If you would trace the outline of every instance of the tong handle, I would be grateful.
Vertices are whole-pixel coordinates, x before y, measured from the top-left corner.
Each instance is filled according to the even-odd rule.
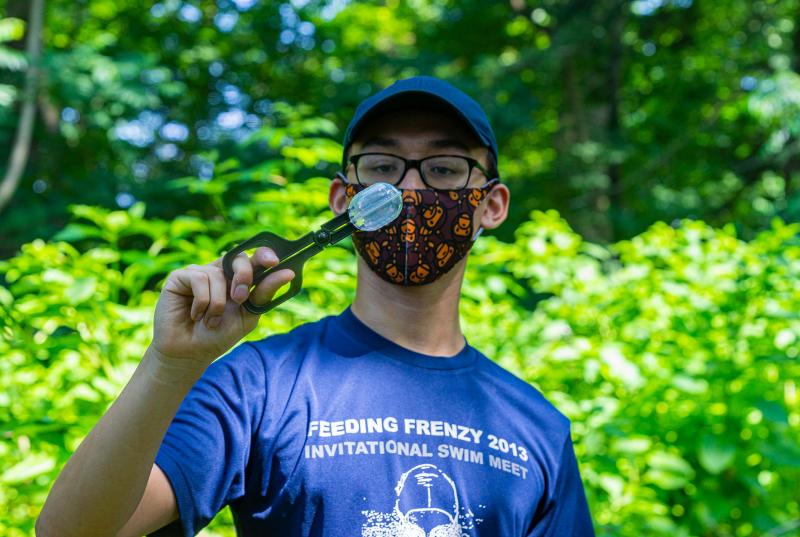
[[[223,268],[226,278],[231,282],[234,276],[233,263],[235,257],[246,250],[261,246],[266,246],[272,249],[280,260],[278,264],[267,269],[259,268],[254,272],[252,286],[254,287],[272,272],[287,268],[292,270],[295,275],[288,290],[280,296],[261,306],[253,304],[249,298],[242,305],[253,314],[262,314],[274,308],[299,293],[302,287],[302,272],[305,261],[320,252],[327,246],[335,243],[350,235],[357,228],[350,222],[348,213],[345,212],[322,225],[316,232],[311,232],[296,240],[292,241],[268,231],[262,232],[241,243],[223,255]]]
[[[272,232],[266,231],[258,234],[243,242],[227,252],[222,258],[223,270],[227,279],[231,282],[234,276],[233,261],[238,254],[255,247],[264,246],[271,248],[275,253],[279,260],[291,255],[309,243],[309,238],[314,239],[311,234],[305,236],[300,239],[293,241],[288,240]],[[308,256],[296,256],[280,262],[273,267],[265,269],[258,269],[254,272],[252,286],[255,286],[268,275],[273,272],[285,268],[291,268],[295,274],[289,288],[286,292],[263,305],[253,304],[249,298],[241,305],[250,312],[256,314],[262,314],[276,307],[300,292],[302,288],[302,267]]]

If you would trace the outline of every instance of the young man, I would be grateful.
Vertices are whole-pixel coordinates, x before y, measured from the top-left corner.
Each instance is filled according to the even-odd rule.
[[[459,325],[458,305],[467,252],[482,228],[493,229],[506,219],[510,192],[497,178],[497,146],[488,120],[476,102],[447,83],[427,76],[399,81],[361,103],[346,133],[343,171],[331,183],[329,200],[332,211],[340,215],[356,192],[375,182],[389,182],[403,190],[404,208],[397,220],[379,231],[353,235],[358,255],[358,282],[355,302],[342,313],[260,341],[241,344],[212,364],[255,327],[259,318],[239,306],[248,297],[261,304],[294,275],[288,270],[273,274],[248,295],[254,267],[275,265],[275,255],[264,248],[236,259],[233,285],[227,286],[219,260],[205,266],[192,266],[170,273],[156,307],[154,339],[129,384],[65,466],[50,494],[36,527],[39,536],[136,536],[166,527],[160,534],[194,535],[230,503],[240,535],[407,537],[487,536],[584,537],[594,534],[570,437],[570,423],[536,389],[502,369],[466,342]]]

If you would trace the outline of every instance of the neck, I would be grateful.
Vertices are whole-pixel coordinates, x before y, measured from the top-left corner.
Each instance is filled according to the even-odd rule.
[[[435,356],[453,356],[463,349],[465,342],[459,322],[459,302],[461,285],[466,260],[462,260],[451,270],[433,283],[420,286],[401,286],[387,282],[375,274],[359,256],[358,261],[358,285],[352,311],[358,319],[377,333],[401,346],[419,353]]]

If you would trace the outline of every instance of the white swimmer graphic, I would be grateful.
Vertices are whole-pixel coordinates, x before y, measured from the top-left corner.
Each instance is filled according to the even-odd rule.
[[[362,528],[362,537],[461,537],[462,529],[459,520],[459,504],[455,485],[451,478],[433,464],[420,464],[403,473],[395,488],[396,498],[392,514],[372,512],[365,513],[368,519]]]

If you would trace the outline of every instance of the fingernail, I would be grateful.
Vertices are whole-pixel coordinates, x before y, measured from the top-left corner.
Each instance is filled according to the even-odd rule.
[[[243,302],[247,298],[249,294],[249,290],[247,285],[240,284],[236,286],[234,293],[234,299],[238,302]]]
[[[220,316],[212,316],[208,321],[208,325],[210,328],[214,328],[218,327],[222,319]]]

